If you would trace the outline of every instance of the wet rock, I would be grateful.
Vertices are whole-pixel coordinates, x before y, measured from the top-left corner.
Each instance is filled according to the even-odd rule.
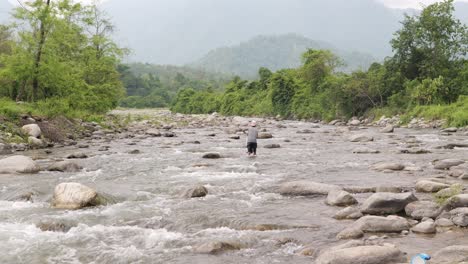
[[[89,148],[89,145],[87,144],[78,144],[77,147],[82,149],[87,148]]]
[[[40,171],[40,167],[30,158],[25,156],[17,155],[18,156],[13,156],[3,159],[0,160],[0,174],[5,174],[26,173],[36,173]]]
[[[354,135],[350,137],[349,136],[349,141],[352,142],[367,142],[374,141],[374,138],[372,136],[361,134],[357,135]]]
[[[357,228],[347,228],[339,233],[336,238],[341,240],[352,239],[358,239],[364,237],[364,233],[361,229]]]
[[[5,155],[13,153],[11,145],[9,144],[0,143],[0,155]]]
[[[376,188],[375,187],[359,186],[347,186],[343,187],[343,190],[347,191],[347,192],[355,194],[360,193],[374,193],[376,192]]]
[[[210,242],[202,244],[194,248],[196,253],[207,254],[218,254],[226,251],[239,250],[241,249],[241,246],[237,243],[221,241],[217,241],[213,242]]]
[[[97,150],[100,151],[108,151],[110,148],[110,146],[102,146]]]
[[[314,246],[306,246],[300,250],[299,253],[300,255],[305,256],[313,256],[315,254],[316,250]]]
[[[107,205],[110,201],[103,196],[98,194],[95,190],[79,183],[61,183],[55,187],[53,198],[51,203],[52,207],[60,209],[67,209],[74,210],[92,206]]]
[[[468,194],[457,194],[459,195],[455,195],[448,199],[445,206],[448,209],[453,209],[461,207],[468,207]]]
[[[196,198],[205,197],[208,193],[208,191],[206,187],[202,186],[195,186],[197,187],[190,188],[184,191],[184,192],[182,195],[183,197],[188,198]]]
[[[302,129],[304,130],[300,130],[295,133],[299,134],[311,134],[315,133],[315,132],[309,129]]]
[[[409,230],[411,226],[408,220],[402,217],[396,216],[391,215],[386,217],[378,216],[365,216],[361,218],[355,222],[349,227],[346,229],[358,229],[366,233],[399,233],[404,230]]]
[[[418,192],[427,193],[434,193],[446,188],[448,188],[451,186],[450,185],[438,182],[431,181],[427,180],[421,180],[416,183],[416,189]]]
[[[460,227],[468,227],[468,207],[459,207],[461,208],[457,208],[451,211],[450,212],[451,217],[451,221],[456,225]]]
[[[403,211],[408,204],[417,200],[413,193],[407,192],[409,193],[375,193],[364,202],[361,208],[362,213],[367,214],[374,214],[378,215],[399,213],[399,212]]]
[[[326,204],[334,206],[347,206],[352,205],[357,203],[357,200],[349,193],[345,191],[339,190],[333,190],[329,192],[326,200]]]
[[[140,150],[136,149],[135,150],[129,151],[128,154],[137,155],[135,154],[139,154],[142,152]]]
[[[416,149],[411,148],[409,149],[404,149],[400,150],[400,153],[407,154],[425,154],[432,153],[428,150],[424,149],[418,149],[420,148]]]
[[[227,138],[231,139],[238,140],[240,139],[240,136],[238,135],[232,135]]]
[[[384,162],[382,163],[374,164],[371,168],[378,171],[383,171],[387,170],[394,171],[400,171],[404,169],[405,167],[403,164],[391,162]]]
[[[352,126],[357,126],[361,125],[361,121],[356,119],[352,120],[350,120],[347,124],[347,125]]]
[[[387,125],[386,127],[380,130],[380,133],[393,133],[395,128],[394,127],[393,125]]]
[[[84,153],[82,152],[76,152],[78,153],[74,153],[67,156],[67,159],[85,159],[89,157]]]
[[[444,129],[440,132],[449,133],[456,133],[458,130],[459,129],[455,127],[452,127]]]
[[[145,134],[146,134],[153,137],[160,137],[163,135],[158,131],[160,130],[154,129],[150,129],[146,131]]]
[[[71,224],[63,222],[51,221],[43,221],[35,225],[42,231],[45,232],[60,232],[64,233],[68,232],[71,228],[76,226],[75,224]]]
[[[452,167],[458,166],[459,165],[465,163],[465,161],[457,159],[446,159],[444,160],[439,160],[434,162],[434,167],[435,169],[444,170],[449,169]]]
[[[338,211],[333,217],[333,218],[338,220],[357,219],[363,217],[363,215],[361,212],[360,208],[351,206]]]
[[[317,259],[315,263],[318,264],[364,264],[362,263],[371,264],[380,264],[384,263],[388,264],[404,262],[407,260],[403,253],[397,248],[393,245],[389,244],[385,244],[381,246],[377,245],[369,246],[362,246],[345,248],[341,248],[328,250],[321,254]]]
[[[207,159],[218,159],[222,158],[221,154],[219,153],[207,153],[203,155],[202,158]]]
[[[332,125],[337,125],[338,123],[342,123],[342,121],[340,120],[333,120],[327,124]]]
[[[81,166],[74,162],[70,161],[63,161],[55,163],[48,167],[47,171],[71,172],[77,172],[81,170],[82,168]]]
[[[30,124],[22,127],[22,130],[28,135],[35,138],[39,138],[41,135],[41,131],[40,127],[36,124]]]
[[[35,137],[30,137],[32,136],[28,137],[28,142],[29,146],[33,149],[37,149],[42,148],[46,145],[45,144],[42,140]]]
[[[175,137],[175,133],[173,132],[166,132],[162,134],[163,137],[170,138]]]
[[[328,195],[329,192],[333,190],[341,190],[341,187],[334,185],[320,183],[309,181],[296,181],[292,182],[288,182],[281,185],[279,189],[280,194],[285,195],[299,196],[318,195]]]
[[[411,231],[415,233],[426,234],[435,234],[436,232],[436,226],[433,220],[431,220],[433,219],[422,222],[411,228]]]
[[[264,148],[271,149],[280,148],[280,145],[278,144],[268,144],[264,146]]]
[[[436,226],[441,227],[449,227],[454,226],[454,224],[450,219],[444,218],[440,218],[435,221]]]
[[[451,264],[460,263],[464,261],[468,261],[468,246],[466,245],[453,245],[442,249],[434,254],[433,259],[434,263],[447,264]]]
[[[422,218],[428,217],[433,219],[437,218],[440,214],[442,210],[442,209],[437,203],[430,201],[416,201],[407,205],[405,208],[406,215],[414,219],[419,220],[424,219]]]
[[[380,151],[366,147],[359,147],[355,149],[352,152],[356,154],[376,154],[380,153]]]
[[[454,143],[450,143],[452,144],[449,144],[442,146],[437,147],[437,149],[447,149],[464,148],[468,148],[468,144]]]
[[[259,139],[269,139],[273,138],[273,135],[270,133],[259,133],[258,138]]]

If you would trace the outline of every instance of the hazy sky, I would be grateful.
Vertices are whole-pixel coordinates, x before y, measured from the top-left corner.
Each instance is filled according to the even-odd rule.
[[[394,8],[421,8],[422,5],[428,5],[436,2],[441,0],[376,0],[374,1],[379,1],[384,3],[386,6]],[[78,1],[86,3],[90,3],[94,1],[95,0],[78,0]],[[15,4],[17,4],[17,0],[7,0]],[[457,1],[464,2],[468,2],[468,0],[455,0]],[[111,1],[109,0],[100,0],[101,2],[106,1]],[[19,0],[23,2],[29,0]],[[168,0],[166,1],[170,1],[172,0]],[[327,0],[322,0],[325,1]]]

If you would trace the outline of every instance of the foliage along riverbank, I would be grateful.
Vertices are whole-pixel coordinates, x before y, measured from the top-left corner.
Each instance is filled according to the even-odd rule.
[[[302,57],[302,66],[296,69],[286,69],[274,72],[262,67],[259,71],[260,80],[248,81],[236,77],[227,85],[224,92],[216,92],[211,89],[197,90],[189,88],[179,91],[171,107],[172,111],[182,113],[203,113],[218,112],[224,115],[273,116],[279,115],[288,118],[329,120],[338,118],[347,119],[353,116],[384,114],[388,115],[405,114],[405,120],[418,116],[433,119],[443,118],[452,126],[468,126],[468,61],[466,56],[468,51],[468,27],[453,17],[454,8],[452,0],[447,0],[427,7],[418,15],[405,17],[401,29],[396,32],[391,44],[395,54],[381,63],[375,63],[366,71],[357,71],[350,74],[339,73],[335,71],[342,61],[330,52],[323,50],[308,50]]]

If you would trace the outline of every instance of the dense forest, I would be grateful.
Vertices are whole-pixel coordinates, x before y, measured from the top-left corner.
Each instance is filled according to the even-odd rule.
[[[52,1],[37,0],[28,2],[14,10],[13,15],[16,23],[6,26],[0,26],[0,98],[10,98],[2,101],[2,111],[7,115],[14,110],[7,107],[14,108],[10,102],[30,102],[32,109],[41,109],[48,115],[86,112],[91,114],[98,113],[104,113],[116,107],[119,101],[125,94],[117,67],[122,57],[126,54],[126,50],[118,47],[110,38],[113,31],[113,27],[109,20],[95,5],[85,6],[68,0]]]
[[[402,27],[395,33],[391,44],[394,54],[383,62],[372,64],[367,71],[356,71],[350,74],[341,73],[336,71],[343,62],[331,51],[310,49],[302,55],[302,65],[295,69],[286,69],[273,72],[266,68],[259,69],[259,80],[249,81],[236,77],[227,86],[224,92],[216,92],[208,89],[199,91],[188,88],[179,92],[172,106],[173,111],[184,113],[202,113],[219,112],[226,115],[280,115],[284,117],[311,119],[333,119],[339,117],[346,118],[363,115],[372,111],[378,111],[395,114],[405,112],[412,114],[426,114],[436,118],[447,118],[452,125],[468,126],[468,27],[453,16],[454,6],[452,0],[447,0],[426,7],[420,14],[411,16],[407,15],[402,22]]]
[[[257,77],[258,68],[265,67],[273,71],[279,70],[285,68],[294,68],[299,67],[301,63],[300,59],[302,54],[310,48],[331,50],[343,60],[343,65],[340,65],[339,70],[347,72],[360,69],[367,69],[375,60],[371,55],[357,52],[350,52],[342,51],[323,41],[315,41],[296,34],[288,34],[284,35],[258,36],[237,46],[220,48],[212,51],[202,58],[194,63],[190,64],[190,66],[201,68],[213,72],[218,72],[232,74],[245,78],[251,79]]]

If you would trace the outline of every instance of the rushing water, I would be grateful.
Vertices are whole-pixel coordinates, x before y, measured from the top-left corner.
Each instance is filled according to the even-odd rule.
[[[89,141],[90,148],[83,150],[92,157],[78,162],[86,168],[78,173],[41,172],[35,175],[0,175],[0,263],[312,263],[314,258],[297,253],[307,245],[318,249],[341,243],[334,236],[353,221],[336,221],[332,217],[340,208],[324,205],[325,197],[285,197],[278,194],[277,189],[282,182],[304,179],[343,186],[377,186],[382,185],[412,187],[417,179],[436,175],[430,163],[435,159],[451,158],[468,159],[467,149],[443,150],[434,147],[455,142],[467,142],[466,136],[444,136],[433,130],[414,130],[398,129],[395,134],[380,134],[373,128],[357,132],[372,134],[376,140],[369,143],[350,143],[347,139],[349,135],[356,132],[338,133],[336,127],[326,126],[316,128],[310,123],[283,121],[284,128],[277,128],[275,121],[259,124],[273,134],[275,138],[259,141],[259,157],[247,158],[244,147],[245,138],[230,140],[222,127],[176,129],[174,138],[147,138],[140,136],[116,139],[109,142],[102,140]],[[118,203],[109,206],[70,211],[50,208],[49,204],[54,187],[60,182],[79,182],[117,197]],[[434,253],[437,249],[457,243],[468,243],[465,231],[454,229],[434,236],[408,235],[389,235],[388,241],[395,244],[409,254],[421,252]],[[241,250],[212,255],[195,253],[194,247],[210,241],[224,241],[233,242],[241,246]],[[421,167],[424,171],[387,173],[371,171],[368,166],[381,161],[394,161]],[[42,151],[26,152],[44,165],[79,150],[75,147],[53,149],[53,154],[47,155]],[[187,199],[180,196],[185,189],[200,184],[206,186],[210,193],[206,198]],[[404,142],[415,142],[433,153],[420,155],[397,154],[398,150],[410,144]],[[41,223],[63,223],[69,232],[45,232],[37,227]],[[356,146],[367,146],[380,150],[380,154],[351,154]],[[34,192],[34,202],[19,202],[11,197],[30,191]],[[202,155],[207,152],[220,152],[224,158],[216,160],[203,160]],[[266,149],[261,147],[270,143],[279,143],[281,149]],[[108,152],[96,151],[102,145],[112,146]],[[140,149],[141,155],[126,154],[132,149]],[[371,194],[357,194],[360,203]],[[302,129],[311,129],[313,134],[298,134]],[[268,225],[274,230],[258,231]],[[202,144],[183,143],[196,140]]]

